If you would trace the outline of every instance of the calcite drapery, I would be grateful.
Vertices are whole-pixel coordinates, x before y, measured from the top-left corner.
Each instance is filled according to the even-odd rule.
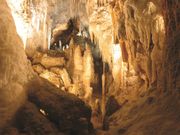
[[[17,1],[11,0],[7,0],[8,4],[11,8],[12,14],[16,25],[17,31],[23,41],[24,45],[25,50],[26,48],[26,52],[30,58],[31,57],[32,57],[37,49],[46,50],[48,49],[50,44],[51,26],[51,21],[48,14],[48,4],[46,1],[38,0],[40,1],[24,0]]]

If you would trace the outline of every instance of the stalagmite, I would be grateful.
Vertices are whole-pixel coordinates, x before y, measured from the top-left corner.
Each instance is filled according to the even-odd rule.
[[[83,81],[85,92],[85,99],[90,99],[91,101],[93,90],[91,86],[91,83],[94,78],[94,67],[92,55],[90,47],[87,45],[86,44],[86,49],[84,53],[83,60]]]
[[[116,84],[117,82],[118,86],[120,82],[123,82],[123,77],[122,73],[123,69],[122,62],[122,56],[121,49],[119,44],[114,44],[112,48],[112,54],[113,54],[112,58],[113,56],[112,61],[112,67],[113,65],[112,70],[112,74],[115,81]]]
[[[51,41],[51,35],[52,37],[51,32],[51,22],[48,26],[48,31],[47,36],[48,34],[47,38],[48,36],[48,51],[50,49]]]
[[[83,70],[83,60],[81,52],[81,49],[79,45],[75,48],[74,55],[74,72],[73,81],[74,83],[78,83],[81,82],[82,78],[81,80],[82,75],[81,77]]]
[[[5,135],[19,134],[56,135],[66,134],[71,135],[119,135],[179,135],[180,127],[180,111],[179,92],[180,88],[179,39],[179,4],[178,0],[0,0],[0,91],[0,134]],[[16,30],[19,35],[17,37]]]

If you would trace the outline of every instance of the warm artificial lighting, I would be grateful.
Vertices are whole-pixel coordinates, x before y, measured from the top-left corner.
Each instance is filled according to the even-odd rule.
[[[49,115],[42,109],[38,110],[45,116]]]
[[[15,23],[16,25],[17,32],[21,38],[23,42],[24,48],[25,49],[26,48],[26,44],[28,32],[28,23],[25,23],[23,19],[23,18],[20,17],[20,16],[13,14]]]
[[[119,44],[114,44],[113,47],[113,62],[116,63],[119,59],[120,61],[121,55],[121,49]]]
[[[59,88],[60,87],[59,84],[59,79],[57,75],[53,73],[48,71],[49,70],[45,70],[44,72],[40,74],[40,78],[41,77],[47,80],[53,84],[57,87]]]
[[[112,65],[113,63],[112,71],[113,77],[115,80],[119,80],[120,79],[116,79],[119,78],[122,68],[121,69],[122,65],[122,60],[121,49],[119,44],[114,44],[112,50]]]
[[[86,46],[86,50],[84,54],[83,61],[83,65],[84,69],[83,74],[83,83],[85,87],[85,97],[83,98],[88,99],[90,99],[92,96],[93,89],[92,88],[90,85],[91,85],[91,80],[92,80],[94,76],[94,72],[93,67],[94,67],[93,62],[93,60],[90,47],[87,45]]]
[[[114,44],[112,50],[112,57],[113,57],[112,62],[113,66],[112,69],[112,73],[113,77],[117,84],[121,85],[121,87],[124,87],[126,83],[125,84],[126,80],[127,65],[124,61],[123,63],[122,56],[122,52],[121,54],[122,50],[121,49],[120,44]]]
[[[24,46],[25,49],[28,34],[29,30],[29,25],[27,21],[25,20],[26,16],[25,18],[25,13],[23,13],[24,6],[23,1],[11,0],[9,0],[7,1],[9,6],[11,9],[13,18],[15,22],[17,32],[21,38],[23,42]]]
[[[77,34],[77,36],[82,36],[81,32],[79,31]]]
[[[156,12],[157,8],[153,2],[149,2],[148,7],[148,14],[154,14],[152,13]]]
[[[157,15],[155,19],[156,23],[156,31],[159,32],[163,32],[164,34],[165,30],[165,25],[164,21],[163,16],[159,15]]]
[[[49,39],[48,43],[50,40],[50,29],[47,28],[46,19],[47,21],[47,2],[45,1],[39,2],[41,3],[37,6],[33,6],[32,0],[31,2],[30,0],[28,4],[23,1],[11,0],[7,0],[8,4],[11,9],[14,20],[16,27],[17,32],[22,40],[24,45],[24,49],[26,48],[27,44],[27,40],[30,39],[35,38],[33,37],[36,33],[36,35],[40,35],[41,34],[40,31],[43,31],[42,37],[43,35],[44,39],[45,40]],[[46,46],[46,41],[41,41],[43,45],[42,45],[44,49],[49,48],[47,47]],[[43,26],[41,29],[40,26]],[[48,36],[47,34],[48,32]]]

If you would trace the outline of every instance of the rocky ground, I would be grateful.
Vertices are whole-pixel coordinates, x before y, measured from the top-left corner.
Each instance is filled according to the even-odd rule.
[[[12,123],[12,125],[6,128],[1,134],[14,135],[24,134],[31,135],[46,135],[44,134],[53,135],[57,135],[66,134],[73,135],[75,134],[80,135],[85,134],[83,135],[93,134],[93,127],[90,121],[91,117],[91,108],[87,105],[81,100],[72,94],[68,94],[65,92],[60,90],[54,86],[46,80],[42,79],[34,79],[29,85],[28,101],[20,108]]]

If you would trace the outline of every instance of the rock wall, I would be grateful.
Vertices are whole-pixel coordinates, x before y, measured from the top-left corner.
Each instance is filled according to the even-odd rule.
[[[10,6],[13,17],[16,25],[17,31],[19,35],[23,41],[24,47],[28,56],[28,57],[32,57],[34,54],[36,50],[40,50],[45,51],[50,47],[51,29],[51,24],[52,22],[48,14],[48,5],[47,1],[38,0],[36,1],[23,0],[17,1],[11,0],[7,0],[9,6]]]
[[[15,25],[9,8],[5,0],[2,0],[0,6],[0,59],[0,90],[0,119],[1,117],[0,125],[0,129],[4,126],[5,126],[7,122],[9,122],[14,114],[21,105],[25,99],[26,97],[26,92],[25,85],[31,77],[31,70],[24,51],[23,46],[22,40],[20,38],[17,34]]]
[[[0,6],[0,65],[0,116],[0,134],[19,134],[23,133],[28,134],[61,134],[61,132],[68,134],[89,134],[94,131],[90,121],[91,115],[91,111],[90,107],[83,102],[83,101],[72,94],[69,94],[60,90],[49,83],[45,80],[36,76],[33,72],[24,50],[23,43],[21,39],[17,33],[16,28],[10,9],[7,4],[6,0],[2,0]],[[64,65],[64,58],[59,58],[61,59],[51,57],[47,55],[43,55],[39,54],[35,62],[36,63],[44,65],[44,67],[49,68],[52,66],[59,66]],[[60,72],[61,76],[66,77],[67,71],[62,69],[58,71],[55,67],[53,71]]]
[[[81,25],[86,25],[89,23],[88,22],[85,5],[85,0],[78,1],[74,0],[60,0],[62,1],[54,0],[50,0],[46,1],[42,0],[21,0],[17,1],[13,0],[7,0],[8,4],[10,7],[12,11],[13,16],[16,25],[17,31],[23,41],[24,47],[28,56],[31,57],[33,56],[36,50],[46,51],[51,48],[50,47],[51,34],[53,29],[59,26],[57,25],[59,24],[63,24],[68,22],[70,18],[77,17],[79,17],[81,21]]]
[[[32,51],[41,48],[48,49],[47,42],[49,43],[51,30],[57,27],[57,25],[67,23],[71,17],[80,17],[80,25],[85,26],[89,26],[89,32],[91,36],[91,40],[96,44],[100,50],[103,60],[103,61],[109,63],[110,71],[115,76],[120,76],[113,79],[116,81],[111,88],[106,88],[109,90],[114,89],[114,95],[118,95],[119,91],[124,91],[125,88],[128,94],[132,93],[132,96],[137,95],[143,95],[143,93],[149,89],[153,89],[157,88],[159,91],[163,91],[167,88],[164,87],[168,79],[164,81],[165,75],[169,70],[178,69],[178,64],[172,69],[170,65],[176,65],[174,64],[168,64],[169,61],[175,61],[167,58],[172,54],[165,54],[168,53],[172,53],[173,49],[169,49],[165,44],[166,40],[166,36],[165,32],[178,28],[178,15],[176,10],[174,10],[179,8],[178,2],[171,3],[167,2],[161,3],[161,0],[154,1],[148,0],[138,0],[140,1],[130,0],[89,0],[66,0],[61,1],[53,0],[43,2],[40,0],[28,2],[28,0],[20,0],[17,4],[13,4],[14,0],[8,0],[8,2],[11,7],[13,12],[17,11],[23,19],[27,18],[31,19],[27,26],[28,30],[31,24],[34,24],[32,30],[32,37],[27,40],[28,44],[26,49],[29,56],[33,55]],[[113,62],[114,56],[116,49],[115,44],[121,47],[119,54],[120,58],[115,60],[118,62]],[[171,73],[168,73],[168,77],[175,76]],[[38,22],[42,22],[42,28],[40,27]],[[17,5],[22,5],[24,6],[19,9]],[[164,68],[168,69],[168,71],[160,70]],[[115,71],[117,67],[119,68],[119,72]],[[171,27],[165,27],[165,22],[167,26],[172,25]],[[169,14],[174,14],[175,18],[174,18]],[[22,11],[25,10],[26,16]],[[21,36],[24,42],[25,38]],[[93,53],[99,50],[95,49]],[[171,4],[174,9],[170,8]],[[177,84],[175,81],[171,83]],[[27,21],[23,20],[24,24]],[[178,55],[178,52],[174,53]],[[166,62],[163,60],[166,58]],[[18,28],[17,23],[16,26]],[[175,37],[177,37],[178,33]]]
[[[124,99],[120,102],[133,99],[139,96],[143,96],[145,92],[156,89],[160,92],[164,91],[165,89],[164,85],[165,81],[164,79],[166,75],[163,69],[166,68],[170,60],[166,60],[166,65],[164,60],[167,55],[166,36],[166,28],[165,23],[167,14],[164,17],[164,7],[160,0],[157,1],[143,0],[138,1],[134,0],[114,0],[104,4],[100,4],[97,2],[88,2],[89,16],[89,27],[91,35],[91,38],[96,40],[101,52],[104,61],[108,62],[110,67],[110,72],[113,72],[113,64],[112,60],[114,56],[113,45],[117,44],[121,47],[121,51],[119,53],[121,59],[117,60],[120,67],[119,77],[113,81],[119,82],[121,86],[117,86],[117,83],[113,83],[113,86],[107,88],[111,94],[115,95],[119,100]],[[178,24],[177,21],[177,15],[176,16],[176,22],[173,26]],[[176,63],[176,71],[178,67]],[[178,13],[176,13],[173,11],[174,15]],[[176,3],[176,9],[178,4]],[[171,66],[168,68],[172,68]]]
[[[120,36],[120,43],[126,46],[126,49],[132,52],[137,55],[135,58],[128,51],[128,59],[132,60],[127,62],[132,64],[132,68],[136,69],[136,63],[141,65],[138,67],[143,67],[144,73],[141,71],[138,73],[144,74],[141,78],[147,79],[147,82],[150,82],[149,87],[146,94],[139,97],[137,101],[129,101],[133,98],[128,98],[128,102],[124,103],[121,109],[112,115],[109,119],[109,123],[110,129],[109,134],[115,134],[138,135],[155,134],[159,135],[164,134],[178,134],[179,127],[175,126],[180,124],[177,120],[179,116],[179,89],[180,91],[179,85],[180,81],[179,80],[179,57],[180,52],[179,43],[179,21],[178,17],[179,5],[180,3],[177,1],[165,0],[163,1],[150,1],[151,5],[150,11],[154,11],[153,10],[152,2],[156,8],[155,12],[150,16],[151,20],[147,18],[142,22],[138,19],[146,17],[146,15],[140,16],[136,18],[137,12],[142,6],[139,5],[144,3],[139,1],[133,1],[139,4],[135,4],[131,0],[129,4],[126,0],[124,4],[127,9],[132,9],[127,7],[127,4],[131,5],[133,9],[138,5],[138,9],[134,11],[130,10],[130,15],[132,14],[135,18],[135,20],[131,17],[128,19],[125,14],[125,20],[128,24],[121,23],[120,28],[125,29],[130,28],[131,32],[127,34],[129,35],[124,34],[127,37],[124,37],[125,42],[124,44],[122,36]],[[139,47],[134,49],[130,48],[135,44],[126,44],[133,39],[139,39],[143,36],[148,42],[149,40],[148,33],[152,34],[152,41],[150,41],[150,44],[146,44],[140,41],[141,47],[145,48],[145,45],[150,45],[149,49],[144,49],[140,52],[138,50]],[[136,62],[138,54],[143,53],[143,54],[140,58],[152,56],[150,58],[137,61]],[[115,22],[117,22],[117,17],[119,9],[117,7],[116,11]],[[147,71],[144,67],[148,67],[147,69],[152,69]],[[137,26],[137,20],[140,21]],[[134,38],[134,36],[139,36],[138,38]],[[140,33],[142,30],[142,35],[141,37]],[[153,19],[156,15],[158,17]],[[148,64],[144,62],[151,62]],[[143,30],[139,29],[139,24],[141,29]],[[154,48],[151,48],[152,44]],[[134,92],[137,89],[133,89]],[[132,36],[135,31],[136,33]],[[141,90],[138,91],[140,94]],[[123,35],[123,33],[118,34]],[[148,75],[147,73],[151,73]],[[168,109],[166,108],[171,107]]]
[[[171,92],[175,92],[180,90],[180,60],[180,45],[179,47],[180,37],[179,39],[180,34],[179,29],[180,31],[180,21],[178,12],[180,8],[180,3],[177,1],[164,0],[163,8],[166,27],[166,40],[165,55],[164,53],[165,58],[165,62],[164,64],[166,68],[164,70],[164,74],[166,74],[165,79],[165,86],[166,90]]]

